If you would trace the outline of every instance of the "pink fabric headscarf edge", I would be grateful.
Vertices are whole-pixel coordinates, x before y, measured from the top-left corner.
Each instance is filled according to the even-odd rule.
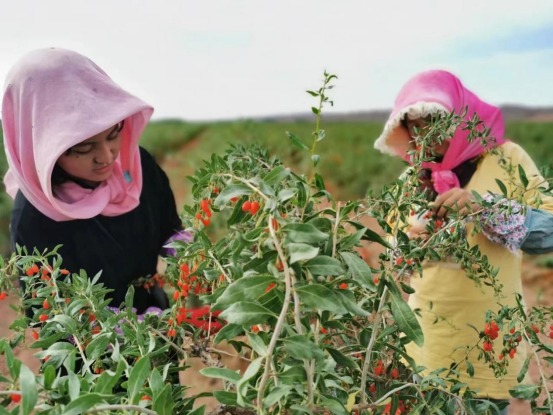
[[[374,147],[383,153],[402,157],[409,162],[406,152],[410,138],[407,131],[400,125],[401,121],[406,115],[411,119],[422,118],[428,115],[441,112],[460,111],[468,105],[466,119],[470,119],[475,112],[491,131],[491,136],[496,138],[496,145],[500,145],[507,141],[503,138],[505,126],[500,109],[481,100],[474,94],[463,86],[459,79],[449,72],[440,70],[433,70],[420,73],[409,80],[402,88],[396,99],[394,107],[381,135],[376,141]],[[432,176],[436,191],[441,194],[451,189],[459,186],[458,178],[451,170],[460,164],[486,151],[490,147],[484,147],[478,142],[469,143],[466,137],[469,133],[459,130],[455,134],[442,163],[426,163],[423,167],[432,169]]]
[[[14,199],[19,188],[30,203],[47,216],[56,221],[91,218],[98,215],[116,216],[130,211],[138,206],[142,187],[142,173],[138,141],[154,111],[153,107],[124,90],[90,59],[73,51],[60,48],[48,48],[31,51],[13,65],[6,78],[2,103],[2,122],[4,133],[4,142],[9,168],[4,180],[8,194]],[[120,154],[115,163],[112,175],[95,190],[85,189],[71,182],[64,184],[61,193],[67,196],[61,200],[54,197],[51,185],[51,174],[57,160],[68,148],[113,126],[124,119],[126,124],[121,132],[123,142]]]

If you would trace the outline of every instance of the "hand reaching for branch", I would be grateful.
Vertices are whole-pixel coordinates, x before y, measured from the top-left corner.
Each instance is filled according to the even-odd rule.
[[[450,212],[446,207],[453,209],[460,217],[471,213],[466,205],[468,204],[473,211],[478,209],[480,207],[472,193],[462,188],[454,188],[439,196],[435,201],[433,205],[433,213],[437,218],[442,219],[448,216]]]

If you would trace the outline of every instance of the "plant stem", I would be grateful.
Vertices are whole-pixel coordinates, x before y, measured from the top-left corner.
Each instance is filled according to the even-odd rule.
[[[361,391],[360,404],[365,404],[365,393],[367,376],[370,363],[370,358],[373,347],[376,340],[376,337],[382,314],[381,313],[384,304],[387,296],[388,288],[389,287],[385,286],[381,297],[377,312],[376,317],[373,324],[373,328],[368,346],[366,351],[365,360],[363,367],[361,382]]]
[[[541,366],[539,357],[537,353],[534,348],[534,346],[530,339],[528,335],[524,332],[524,336],[526,339],[535,358],[537,363],[538,369],[540,373],[541,380],[547,396],[547,400],[549,404],[549,410],[552,415],[553,413],[553,403],[551,394],[548,389],[547,380]]]
[[[306,371],[307,379],[308,403],[309,407],[312,407],[314,402],[313,381],[314,375],[314,371],[310,361],[308,360],[304,360],[304,367]],[[294,303],[294,314],[296,329],[299,335],[303,335],[303,328],[301,323],[300,300],[298,294],[294,289],[293,293]],[[294,286],[296,282],[296,279],[294,275],[292,275],[292,286]]]
[[[267,201],[269,201],[269,198],[264,194],[256,187],[254,186],[246,180],[230,174],[225,174],[221,175],[224,176],[229,177],[242,183],[246,185],[252,189],[252,190],[260,195]]]
[[[271,213],[269,220],[269,230],[281,261],[283,263],[285,278],[285,284],[286,288],[284,301],[282,309],[277,321],[267,352],[265,370],[260,383],[257,396],[258,414],[263,415],[263,398],[265,389],[271,369],[271,365],[270,363],[281,331],[284,324],[291,299],[291,271],[288,265],[281,246],[274,229],[272,220],[274,217]]]
[[[233,282],[232,281],[225,271],[221,264],[219,262],[215,257],[212,251],[209,251],[209,253],[211,257],[219,269],[222,273],[229,284]]]

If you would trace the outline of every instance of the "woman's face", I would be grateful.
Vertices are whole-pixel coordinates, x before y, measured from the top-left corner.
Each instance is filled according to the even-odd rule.
[[[417,135],[414,130],[415,127],[423,131],[419,131],[418,135],[424,135],[424,129],[428,128],[428,124],[431,120],[431,116],[427,116],[426,118],[419,118],[414,120],[406,119],[405,122],[410,137],[414,140]],[[450,138],[446,139],[440,144],[435,145],[433,148],[434,153],[441,156],[445,155],[450,144]],[[414,149],[414,143],[412,143],[413,147]]]
[[[121,135],[119,131],[121,123],[112,127],[73,146],[57,160],[57,164],[68,174],[76,178],[95,183],[105,181],[111,176],[113,169],[113,165],[119,154],[121,146]]]

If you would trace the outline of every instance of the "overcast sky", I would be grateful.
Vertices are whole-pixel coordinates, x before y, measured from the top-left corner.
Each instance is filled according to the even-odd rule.
[[[0,76],[2,84],[11,65],[29,50],[45,47],[60,47],[72,49],[88,57],[105,70],[114,81],[156,108],[152,120],[174,117],[190,120],[203,120],[306,112],[315,102],[304,90],[318,88],[324,68],[338,75],[337,87],[331,91],[335,104],[333,112],[357,111],[391,107],[396,94],[406,80],[419,71],[436,68],[450,70],[481,98],[495,104],[513,103],[540,106],[553,105],[553,0],[523,0],[403,1],[293,0],[289,1],[239,0],[204,1],[172,0],[141,1],[121,0],[96,0],[92,2],[62,0],[42,1],[18,0],[3,3],[0,18]]]

